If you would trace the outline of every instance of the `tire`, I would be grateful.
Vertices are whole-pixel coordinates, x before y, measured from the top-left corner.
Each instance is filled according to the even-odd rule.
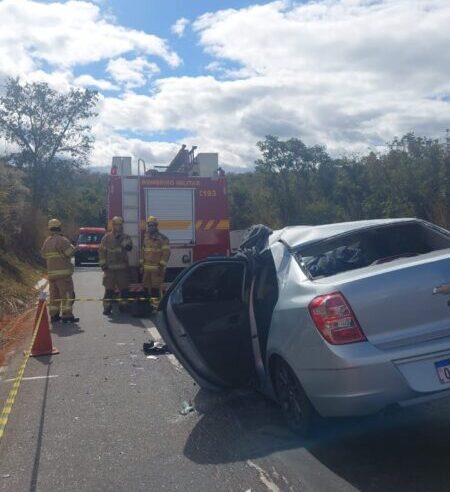
[[[310,434],[317,415],[313,407],[303,389],[300,382],[295,374],[286,362],[282,359],[278,358],[275,363],[273,378],[277,399],[281,407],[283,415],[287,424],[292,431],[301,436],[305,437]]]

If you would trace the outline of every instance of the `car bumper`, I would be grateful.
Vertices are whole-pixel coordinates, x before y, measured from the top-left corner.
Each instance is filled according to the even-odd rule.
[[[363,415],[375,413],[400,401],[415,398],[415,394],[408,386],[405,380],[397,371],[392,363],[387,363],[371,366],[337,370],[333,369],[318,371],[301,371],[299,377],[308,396],[319,414],[325,417],[337,417]]]
[[[333,348],[335,357],[339,352],[342,357],[331,358],[336,362],[334,367],[307,369],[293,366],[310,400],[320,415],[327,417],[356,416],[372,414],[394,405],[408,406],[450,396],[450,384],[443,384],[438,376],[435,364],[440,361],[450,359],[450,339],[418,347],[395,351],[383,352],[366,343],[367,353],[362,357],[362,344],[356,344],[343,348]]]
[[[76,253],[75,257],[78,262],[85,263],[98,263],[99,259],[99,256],[97,251],[93,252],[85,251],[87,252],[82,251],[84,252],[80,252]]]

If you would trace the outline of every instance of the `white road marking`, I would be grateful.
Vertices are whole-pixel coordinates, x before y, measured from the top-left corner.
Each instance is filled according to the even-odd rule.
[[[146,328],[146,331],[150,334],[152,338],[155,342],[160,341],[162,341],[161,337],[158,331],[155,327],[149,327],[151,328]],[[182,371],[183,369],[182,365],[179,362],[173,354],[168,354],[167,358],[171,363],[177,370]]]
[[[258,471],[260,480],[267,488],[270,492],[281,492],[281,491],[277,485],[273,482],[268,474],[260,467],[254,463],[250,460],[247,460],[247,464]]]
[[[157,341],[161,340],[161,337],[158,331],[155,327],[151,327],[146,329],[147,331],[155,341]]]
[[[57,375],[48,375],[43,376],[27,377],[23,377],[22,380],[23,381],[37,380],[44,379],[56,378],[60,376]],[[15,381],[15,378],[11,378],[13,379],[8,379],[0,381],[1,382],[8,383],[6,382],[11,382]]]
[[[169,354],[168,357],[169,360],[175,368],[181,371],[183,370],[183,368],[182,366],[173,354]]]

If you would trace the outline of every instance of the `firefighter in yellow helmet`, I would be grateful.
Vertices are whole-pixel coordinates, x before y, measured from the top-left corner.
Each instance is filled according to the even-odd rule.
[[[45,258],[46,262],[50,296],[49,305],[49,310],[52,322],[58,322],[60,319],[64,322],[76,322],[80,319],[74,317],[72,309],[75,296],[73,282],[72,278],[73,270],[71,259],[75,252],[75,248],[67,238],[62,235],[61,229],[62,223],[57,219],[51,219],[48,223],[48,227],[50,234],[45,241],[41,250],[41,255]]]
[[[143,245],[141,253],[141,266],[143,273],[143,284],[148,293],[153,297],[160,297],[160,289],[164,279],[166,269],[170,255],[170,248],[169,239],[158,231],[158,220],[153,216],[147,217],[147,232],[144,237]]]
[[[133,246],[131,238],[123,232],[123,218],[115,216],[112,220],[112,230],[105,235],[102,240],[99,249],[99,262],[104,274],[103,279],[103,283],[105,290],[103,305],[103,314],[108,315],[112,312],[112,302],[109,300],[113,298],[116,287],[120,292],[121,299],[128,298],[129,272],[128,257],[127,253],[132,250]],[[126,308],[127,301],[120,300],[119,303],[119,310],[122,311]]]

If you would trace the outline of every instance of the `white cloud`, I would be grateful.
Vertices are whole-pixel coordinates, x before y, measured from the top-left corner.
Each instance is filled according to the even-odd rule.
[[[169,163],[179,149],[179,145],[174,143],[154,141],[149,142],[138,138],[127,138],[112,131],[110,127],[106,126],[101,123],[97,123],[93,128],[93,132],[96,137],[96,145],[91,160],[96,165],[110,166],[112,161],[112,156],[131,156],[135,164],[139,158],[144,160],[148,169],[151,165],[160,164],[164,165]]]
[[[92,63],[133,52],[156,56],[164,60],[171,66],[177,66],[180,62],[178,55],[169,48],[164,40],[154,35],[115,24],[107,15],[103,15],[99,6],[89,2],[72,0],[64,3],[60,2],[43,3],[31,0],[3,0],[0,4],[0,18],[2,22],[0,33],[0,75],[23,75],[40,68],[42,62],[61,67],[69,68],[76,65]]]
[[[237,166],[251,166],[257,154],[255,142],[270,133],[285,138],[297,135],[308,144],[326,144],[332,153],[366,151],[368,147],[379,147],[394,136],[413,130],[421,134],[439,136],[450,124],[450,85],[448,77],[450,62],[450,3],[446,0],[312,0],[308,2],[280,1],[238,9],[229,9],[203,15],[191,25],[199,37],[200,46],[211,56],[204,71],[213,75],[156,78],[159,69],[149,58],[155,56],[174,67],[181,61],[161,38],[120,26],[97,5],[79,1],[44,4],[29,0],[4,0],[0,5],[0,17],[3,23],[0,33],[0,74],[27,74],[28,78],[41,78],[60,88],[74,84],[95,86],[104,91],[118,84],[125,92],[101,98],[96,128],[97,142],[92,162],[99,165],[115,153],[126,153],[139,157],[146,156],[149,162],[168,162],[178,147],[170,142],[147,142],[145,137],[125,138],[131,132],[153,135],[157,132],[184,131],[190,135],[185,143],[198,145],[200,151],[219,151],[222,163]],[[107,61],[107,72],[96,79],[87,74],[74,79],[71,71],[74,66],[100,60]],[[182,36],[187,25],[179,20],[171,31]],[[132,88],[147,86],[149,91],[133,94]],[[51,65],[51,70],[44,71],[42,60]]]
[[[156,80],[152,95],[127,94],[121,97],[107,99],[103,102],[102,117],[120,127],[151,132],[172,129],[189,131],[198,148],[219,151],[224,162],[236,166],[250,166],[256,156],[255,142],[270,133],[286,138],[296,135],[309,144],[326,144],[331,152],[363,152],[369,148],[379,148],[395,136],[413,130],[423,134],[438,136],[450,125],[449,101],[431,96],[449,94],[447,67],[450,62],[450,29],[450,5],[447,0],[388,0],[384,1],[352,0],[328,0],[298,4],[278,2],[236,10],[226,10],[203,16],[193,23],[204,49],[215,58],[206,69],[226,76],[235,75],[233,80],[220,80],[212,76],[192,77],[174,77]]]
[[[327,143],[332,150],[364,150],[369,146],[380,145],[397,134],[412,130],[438,136],[450,123],[448,69],[450,62],[450,29],[450,3],[446,0],[328,0],[299,3],[279,1],[238,10],[230,9],[202,16],[193,25],[205,50],[216,58],[210,69],[224,71],[229,64],[242,67],[233,73],[243,77],[260,92],[261,79],[267,82],[266,97],[240,108],[244,116],[240,124],[261,136],[266,132],[297,135],[312,143]],[[432,96],[444,96],[448,99],[435,100]]]
[[[171,27],[171,32],[179,37],[183,37],[187,26],[191,23],[190,22],[189,20],[185,18],[179,18]]]
[[[114,59],[109,62],[106,70],[117,82],[123,84],[128,89],[142,86],[146,84],[148,79],[160,71],[158,66],[154,63],[150,62],[144,58],[140,57],[130,60],[120,57],[121,58]]]
[[[74,84],[83,87],[93,87],[97,88],[101,90],[113,90],[115,91],[119,89],[116,85],[112,84],[110,81],[103,79],[96,79],[90,75],[85,74],[78,77],[74,80]]]

